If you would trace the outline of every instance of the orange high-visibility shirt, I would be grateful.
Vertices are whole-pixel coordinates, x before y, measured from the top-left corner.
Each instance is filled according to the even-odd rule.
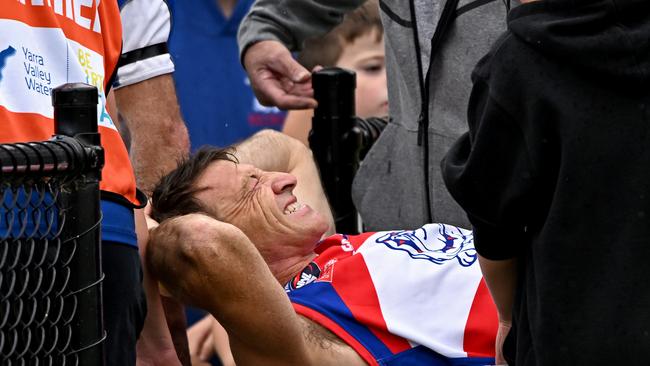
[[[106,110],[106,90],[117,64],[122,45],[122,31],[117,1],[97,0],[5,0],[0,8],[0,96],[0,143],[35,141],[49,139],[53,134],[53,108],[51,104],[51,90],[62,84],[72,82],[84,82],[98,87],[100,98],[97,111],[101,143],[105,150],[105,166],[102,173],[101,189],[121,196],[134,204],[140,204],[136,198],[135,179],[126,148],[116,128]]]

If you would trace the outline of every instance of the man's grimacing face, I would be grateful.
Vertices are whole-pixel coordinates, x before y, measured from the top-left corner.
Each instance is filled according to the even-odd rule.
[[[285,173],[263,171],[249,164],[237,164],[229,161],[219,160],[212,163],[197,180],[196,188],[204,188],[196,196],[211,212],[219,220],[230,223],[242,230],[264,255],[264,251],[274,250],[280,246],[291,246],[304,248],[310,251],[329,227],[324,217],[307,205],[300,203],[293,194],[293,190],[297,183],[296,178],[292,175]]]

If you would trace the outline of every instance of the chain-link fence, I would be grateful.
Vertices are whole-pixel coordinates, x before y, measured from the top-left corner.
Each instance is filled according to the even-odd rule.
[[[97,89],[77,84],[69,84],[54,90],[53,97],[55,107],[56,135],[49,141],[0,145],[0,196],[2,200],[0,208],[0,365],[102,365],[104,332],[102,320],[100,238],[99,182],[103,159],[103,151],[99,145],[96,122]]]

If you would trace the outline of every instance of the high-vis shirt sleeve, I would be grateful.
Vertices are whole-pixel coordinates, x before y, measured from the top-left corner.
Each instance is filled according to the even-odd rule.
[[[174,71],[174,66],[167,48],[167,42],[169,37],[171,16],[167,2],[163,0],[128,0],[120,2],[120,11],[123,29],[123,48],[116,77],[113,86],[117,88],[132,84]]]

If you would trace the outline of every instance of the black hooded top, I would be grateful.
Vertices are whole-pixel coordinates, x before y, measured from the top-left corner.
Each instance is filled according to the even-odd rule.
[[[505,349],[507,357],[516,357],[515,365],[650,365],[650,155],[650,0],[543,0],[516,7],[508,16],[509,29],[477,66],[473,74],[473,88],[468,114],[469,132],[460,138],[442,162],[443,175],[449,191],[466,211],[474,229],[476,248],[482,256],[492,259],[518,258],[520,266],[513,316],[514,327]]]

